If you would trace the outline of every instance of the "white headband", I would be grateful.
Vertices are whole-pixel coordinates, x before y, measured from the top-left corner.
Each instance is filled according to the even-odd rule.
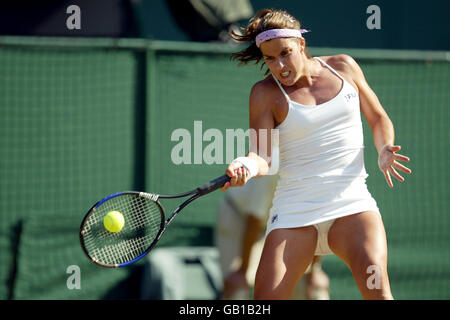
[[[259,48],[262,42],[270,40],[276,38],[289,38],[293,37],[298,38],[303,38],[301,33],[305,33],[310,31],[303,29],[297,30],[299,29],[271,29],[266,31],[262,32],[256,36],[255,41],[258,48]]]

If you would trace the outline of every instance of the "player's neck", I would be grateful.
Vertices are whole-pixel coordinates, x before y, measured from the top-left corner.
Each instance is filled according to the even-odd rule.
[[[313,85],[313,78],[317,76],[318,74],[317,66],[316,64],[316,60],[312,58],[307,58],[305,55],[304,58],[302,62],[303,67],[301,70],[301,75],[299,79],[295,84],[299,87],[309,87]]]

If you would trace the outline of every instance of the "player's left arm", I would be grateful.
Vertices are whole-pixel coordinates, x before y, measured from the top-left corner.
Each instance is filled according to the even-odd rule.
[[[387,113],[382,106],[378,98],[367,82],[361,68],[353,58],[347,55],[340,55],[339,58],[346,72],[351,78],[357,87],[359,92],[360,106],[361,111],[365,118],[373,134],[374,142],[379,155],[378,160],[379,168],[383,173],[389,186],[394,187],[390,176],[391,174],[400,181],[404,182],[404,178],[395,169],[411,174],[411,170],[397,161],[411,161],[408,157],[395,153],[401,150],[401,146],[394,144],[395,136],[394,126]]]

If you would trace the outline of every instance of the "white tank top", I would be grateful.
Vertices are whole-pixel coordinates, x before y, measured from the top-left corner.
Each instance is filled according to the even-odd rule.
[[[278,182],[268,223],[267,233],[276,228],[306,226],[330,220],[335,218],[368,210],[379,211],[365,184],[367,175],[364,164],[364,146],[359,97],[354,87],[349,83],[331,67],[319,58],[314,57],[333,73],[342,80],[341,90],[335,97],[324,103],[313,106],[303,105],[291,100],[277,79],[273,77],[288,101],[289,107],[288,113],[285,120],[275,129],[279,129],[279,139],[280,165],[279,174],[280,178]]]

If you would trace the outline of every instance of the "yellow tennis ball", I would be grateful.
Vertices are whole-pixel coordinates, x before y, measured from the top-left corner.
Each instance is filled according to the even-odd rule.
[[[104,226],[108,231],[113,232],[117,232],[121,231],[125,223],[123,215],[118,211],[109,211],[104,218]]]

